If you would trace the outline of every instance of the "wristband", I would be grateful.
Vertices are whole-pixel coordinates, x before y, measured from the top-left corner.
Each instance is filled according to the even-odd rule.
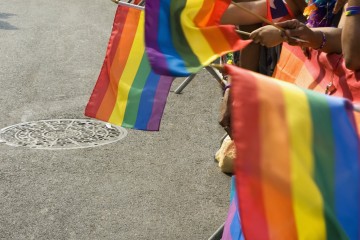
[[[327,40],[326,38],[326,34],[324,32],[320,32],[322,33],[322,42],[319,48],[314,49],[317,50],[322,50],[320,49],[324,48],[325,45]]]
[[[346,16],[349,16],[356,15],[360,14],[360,6],[349,6],[351,7],[347,7],[345,11]]]
[[[224,94],[225,92],[225,91],[231,87],[231,84],[226,84],[223,90]]]

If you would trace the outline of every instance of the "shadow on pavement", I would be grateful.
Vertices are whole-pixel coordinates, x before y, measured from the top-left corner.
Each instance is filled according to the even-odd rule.
[[[15,26],[14,26],[7,22],[2,20],[0,20],[0,29],[9,30],[16,30],[19,29]],[[1,13],[0,11],[0,19],[7,19],[13,16],[15,16],[15,14],[7,13]]]

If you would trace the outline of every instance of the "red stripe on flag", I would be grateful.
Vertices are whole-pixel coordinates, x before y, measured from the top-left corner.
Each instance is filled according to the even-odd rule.
[[[111,66],[113,62],[116,52],[118,46],[122,35],[127,17],[129,12],[129,8],[119,5],[117,9],[113,25],[113,29],[111,34],[107,51],[107,55]]]
[[[231,2],[231,0],[216,0],[214,3],[215,5],[210,18],[207,24],[207,26],[219,25],[220,24],[220,20],[222,16],[229,6]]]
[[[122,25],[123,27],[122,33],[120,35],[120,40],[117,46],[113,45],[112,49],[115,53],[112,64],[110,65],[109,61],[107,66],[109,70],[108,73],[110,79],[110,83],[105,94],[96,117],[100,119],[104,119],[108,120],[112,113],[117,99],[118,89],[118,85],[124,69],[126,65],[129,54],[132,48],[132,46],[136,32],[140,16],[141,11],[127,7],[123,6],[119,6],[119,8],[123,9],[128,9],[128,13],[125,20]]]
[[[230,49],[242,49],[252,42],[252,40],[242,40],[239,35],[235,32],[235,26],[229,25],[224,25],[218,28],[222,31],[222,32],[224,36],[227,40],[228,44],[233,48]],[[240,42],[239,40],[240,38]]]
[[[85,115],[91,117],[95,117],[99,109],[103,99],[108,89],[110,80],[110,76],[109,75],[111,67],[116,51],[118,45],[124,28],[124,24],[126,20],[129,8],[125,8],[120,6],[119,5],[114,16],[113,26],[106,53],[104,62],[102,67],[97,81],[90,99],[87,106],[85,110]]]

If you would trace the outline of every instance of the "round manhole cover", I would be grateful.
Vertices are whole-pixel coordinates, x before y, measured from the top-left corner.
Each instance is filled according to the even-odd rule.
[[[126,137],[127,131],[123,128],[110,125],[100,121],[84,119],[55,119],[53,120],[43,120],[39,121],[22,123],[7,127],[0,130],[0,140],[6,144],[12,146],[18,146],[39,149],[69,149],[93,147],[108,144],[114,142]]]

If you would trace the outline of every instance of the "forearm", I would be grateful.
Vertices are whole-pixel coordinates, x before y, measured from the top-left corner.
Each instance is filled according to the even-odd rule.
[[[346,65],[348,69],[355,70],[360,70],[360,47],[359,43],[360,39],[360,14],[349,16],[345,16],[342,38],[343,53],[345,60]],[[348,6],[360,6],[360,0],[349,0]]]
[[[340,28],[327,27],[319,28],[310,28],[305,25],[297,20],[290,20],[276,24],[280,27],[284,28],[286,36],[283,38],[287,41],[292,45],[298,45],[304,47],[308,47],[329,53],[342,53],[341,40],[341,35],[342,29]],[[302,41],[295,40],[300,38]]]
[[[342,51],[342,47],[341,40],[342,30],[341,28],[325,27],[323,28],[314,28],[312,29],[315,33],[316,38],[312,44],[314,45],[310,47],[315,49],[320,47],[323,41],[323,34],[324,32],[325,36],[326,41],[321,51],[328,53],[336,53],[340,54]]]

